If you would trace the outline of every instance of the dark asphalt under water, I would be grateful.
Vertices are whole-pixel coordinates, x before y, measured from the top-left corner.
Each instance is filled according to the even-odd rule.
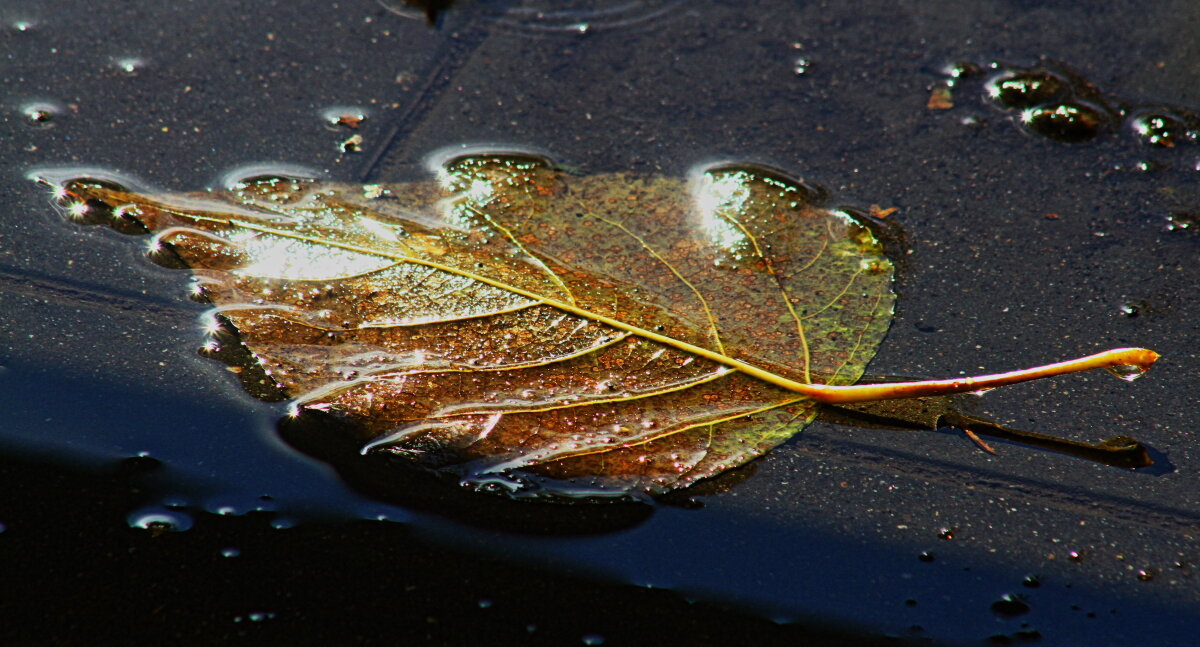
[[[1082,88],[1116,107],[1182,114],[1200,105],[1200,8],[1191,2],[1121,2],[1090,10],[1071,3],[861,3],[853,7],[783,2],[561,2],[539,17],[536,1],[455,3],[434,28],[373,3],[123,2],[98,11],[89,3],[12,0],[0,8],[0,183],[0,386],[1,558],[8,583],[4,607],[25,621],[0,623],[6,643],[177,636],[191,640],[423,640],[443,644],[513,640],[626,645],[649,633],[686,640],[847,641],[844,630],[955,643],[1040,640],[1049,645],[1187,641],[1200,618],[1196,415],[1200,144],[1152,147],[1122,118],[1084,144],[1056,142],[1018,126],[1019,115],[984,98],[990,64],[1054,67],[1078,75]],[[833,204],[894,206],[905,235],[897,316],[871,374],[940,377],[1008,370],[1121,346],[1147,346],[1165,356],[1149,375],[1130,385],[1097,373],[1007,388],[982,398],[979,411],[1012,426],[1093,441],[1124,433],[1151,445],[1158,467],[1132,472],[999,442],[990,457],[956,434],[850,428],[820,423],[687,505],[534,508],[456,493],[410,475],[347,474],[348,488],[325,462],[304,458],[275,435],[282,405],[254,402],[217,363],[196,357],[202,307],[185,300],[186,276],[154,267],[131,240],[66,224],[28,173],[44,168],[95,169],[164,189],[201,190],[252,168],[294,168],[357,182],[424,179],[428,157],[461,146],[536,150],[581,173],[623,170],[677,174],[723,159],[768,164],[830,189]],[[185,532],[158,533],[129,527],[147,507],[191,520]],[[949,110],[927,108],[931,93],[964,61],[984,70],[953,85]],[[327,124],[332,108],[367,115],[358,131]],[[345,447],[307,447],[342,466]],[[343,150],[353,134],[362,134],[361,153]]]

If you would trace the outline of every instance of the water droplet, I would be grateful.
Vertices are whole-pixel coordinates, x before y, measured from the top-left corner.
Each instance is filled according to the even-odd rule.
[[[361,152],[364,139],[361,134],[355,134],[343,141],[339,146],[340,150],[344,153],[356,153]]]
[[[1025,577],[1022,582],[1022,585],[1028,588],[1037,588],[1041,586],[1040,577],[1035,574],[1030,574]]]
[[[1150,146],[1172,148],[1178,144],[1188,140],[1191,134],[1186,123],[1178,116],[1168,113],[1155,111],[1136,115],[1129,120],[1130,125],[1139,139],[1144,143]]]
[[[483,599],[478,601],[479,608],[484,609],[490,608],[493,604],[491,600]]]
[[[1078,563],[1083,561],[1084,557],[1082,553],[1078,551],[1070,551],[1067,556],[1070,561]]]
[[[1147,302],[1140,300],[1133,300],[1121,304],[1118,309],[1122,315],[1132,318],[1137,317],[1150,309]]]
[[[1193,230],[1200,231],[1200,214],[1189,212],[1172,212],[1167,217],[1166,231],[1187,230]]]
[[[960,61],[948,66],[944,70],[944,74],[953,79],[957,79],[968,78],[977,76],[982,73],[982,68],[978,64],[968,61]]]
[[[923,562],[929,563],[935,561],[935,556],[932,552],[928,551],[923,551],[918,555],[918,559]]]
[[[133,75],[145,66],[144,60],[134,57],[126,57],[114,60],[115,67],[126,74]]]
[[[810,70],[813,64],[810,58],[800,57],[793,62],[793,72],[798,76],[806,75]]]
[[[1031,609],[1030,605],[1026,602],[1022,596],[1011,594],[1005,594],[998,600],[991,605],[991,610],[997,615],[1006,618],[1013,618],[1028,613]]]
[[[255,622],[261,622],[267,620],[272,619],[276,616],[274,612],[253,612],[247,615],[247,617],[250,621]]]
[[[582,637],[583,644],[591,646],[602,645],[605,641],[604,637],[598,634],[587,634]]]
[[[241,551],[236,548],[227,548],[220,551],[220,553],[223,557],[230,558],[236,557],[240,555]]]
[[[1021,109],[1034,107],[1064,97],[1070,85],[1061,77],[1048,71],[1030,70],[1020,72],[1003,74],[990,80],[984,87],[990,99],[1005,107]]]
[[[1156,569],[1148,568],[1142,568],[1137,571],[1137,576],[1138,580],[1143,581],[1150,581],[1154,579],[1157,573]]]
[[[43,128],[47,128],[53,126],[53,120],[61,113],[61,109],[56,105],[48,103],[33,103],[27,105],[22,108],[22,112],[29,123],[35,126]]]
[[[1080,143],[1093,139],[1103,131],[1107,124],[1107,117],[1103,110],[1093,105],[1081,102],[1064,102],[1060,104],[1027,109],[1021,113],[1021,123],[1030,130],[1051,139],[1067,143]]]
[[[368,117],[368,113],[365,109],[358,107],[335,106],[324,110],[321,114],[322,118],[326,125],[332,129],[344,129],[357,130]]]
[[[1131,382],[1139,378],[1147,372],[1149,367],[1133,365],[1118,365],[1114,366],[1105,367],[1105,370],[1116,377],[1125,381]]]
[[[17,20],[12,23],[11,27],[15,31],[24,33],[32,30],[38,25],[34,22],[29,20]]]
[[[943,527],[938,531],[938,537],[944,540],[952,540],[955,536],[956,529]]]
[[[155,536],[167,532],[181,532],[190,529],[193,523],[191,516],[185,513],[157,506],[139,510],[129,515],[128,520],[130,527],[148,530]]]
[[[296,521],[289,518],[277,518],[271,521],[270,525],[272,528],[282,530],[291,528],[296,525]]]

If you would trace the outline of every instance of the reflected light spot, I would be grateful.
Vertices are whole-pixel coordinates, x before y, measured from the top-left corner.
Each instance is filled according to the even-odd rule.
[[[221,325],[215,314],[208,313],[202,316],[201,321],[202,330],[208,335],[215,335],[221,331]]]
[[[750,194],[749,188],[744,185],[739,174],[729,174],[714,178],[710,173],[700,177],[699,185],[694,193],[696,208],[702,230],[712,244],[726,250],[733,250],[746,242],[746,236],[730,219],[743,210]]]
[[[390,259],[303,240],[285,239],[272,236],[254,236],[240,241],[244,246],[245,254],[253,261],[246,266],[238,269],[234,273],[246,276],[300,280],[331,279],[352,276],[376,271],[393,264]]]
[[[356,220],[360,226],[379,238],[390,241],[394,241],[398,240],[395,230],[391,227],[372,218],[361,216]]]
[[[67,206],[67,210],[70,216],[74,218],[80,218],[87,214],[89,208],[86,203],[78,201],[74,201]]]
[[[493,197],[493,188],[491,183],[483,180],[474,180],[464,193],[464,197],[473,202],[487,202]]]

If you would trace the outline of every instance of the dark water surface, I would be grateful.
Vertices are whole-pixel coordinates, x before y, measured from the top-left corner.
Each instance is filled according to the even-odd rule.
[[[1200,315],[1200,145],[1188,138],[1200,105],[1200,6],[1193,2],[1046,3],[1008,2],[806,4],[786,2],[456,2],[433,27],[374,2],[117,2],[9,0],[0,7],[0,183],[0,408],[0,556],[7,607],[25,622],[0,622],[4,642],[145,638],[331,641],[403,639],[442,643],[627,644],[652,634],[681,641],[847,639],[843,631],[960,643],[1040,640],[1050,645],[1188,642],[1200,620],[1196,325]],[[147,263],[140,242],[66,223],[28,174],[46,168],[116,175],[156,189],[204,190],[251,169],[294,169],[352,182],[426,179],[428,158],[461,147],[532,149],[582,173],[631,170],[682,175],[695,166],[730,159],[768,164],[830,189],[833,204],[895,206],[905,236],[896,320],[869,373],[929,377],[998,372],[1123,346],[1147,346],[1164,355],[1151,374],[1131,385],[1097,372],[1007,388],[982,398],[978,410],[1007,425],[1092,441],[1124,433],[1148,443],[1159,465],[1136,473],[998,441],[991,457],[957,434],[848,428],[821,423],[684,505],[533,507],[457,493],[418,477],[335,473],[353,454],[319,439],[291,439],[326,462],[301,456],[274,431],[284,405],[255,402],[220,365],[196,356],[203,306],[185,300],[187,277]],[[989,78],[1031,66],[1058,74],[1076,89],[1049,102],[1096,108],[1100,117],[1083,142],[1064,144],[1021,125],[1022,111],[986,98]],[[1172,147],[1135,129],[1148,115],[1179,119]],[[329,116],[361,114],[359,129],[329,124]],[[938,88],[949,88],[951,108],[928,107]],[[148,520],[179,524],[180,533],[138,528]]]

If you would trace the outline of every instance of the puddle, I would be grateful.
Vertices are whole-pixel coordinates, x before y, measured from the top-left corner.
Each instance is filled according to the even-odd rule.
[[[94,577],[86,599],[74,589],[54,592],[68,607],[46,627],[113,600],[139,600],[137,620],[280,632],[322,612],[294,601],[319,598],[340,612],[328,625],[380,630],[381,608],[363,600],[400,600],[388,613],[428,632],[485,625],[492,635],[619,643],[635,629],[674,630],[670,617],[731,620],[702,601],[752,608],[735,626],[761,628],[765,618],[843,620],[880,633],[948,641],[1138,640],[1145,617],[1168,636],[1186,636],[1195,618],[1193,507],[1195,453],[1186,423],[1196,379],[1186,368],[1194,351],[1197,147],[1191,106],[1200,105],[1186,70],[1193,43],[1156,28],[1186,19],[1191,6],[1120,6],[1099,20],[1070,7],[805,7],[769,3],[758,10],[674,2],[450,3],[433,29],[380,7],[200,13],[182,24],[173,11],[149,9],[136,31],[119,14],[64,10],[52,17],[19,0],[0,10],[1,36],[17,57],[0,78],[27,93],[5,105],[6,212],[0,215],[0,294],[11,323],[3,336],[5,470],[34,454],[43,462],[23,472],[0,519],[0,540],[46,558],[14,576],[31,583],[53,581],[57,564]],[[220,364],[199,356],[202,307],[185,300],[192,281],[145,263],[141,244],[64,223],[23,174],[48,165],[133,187],[228,188],[259,176],[313,177],[362,185],[363,200],[389,200],[388,183],[425,177],[424,153],[472,142],[550,152],[579,175],[629,170],[683,177],[691,167],[723,159],[757,159],[852,199],[883,201],[849,207],[903,223],[901,308],[872,372],[932,376],[1001,371],[1121,345],[1153,347],[1165,356],[1153,373],[1129,386],[1101,374],[987,395],[983,412],[1015,427],[1075,434],[1076,439],[1137,436],[1179,470],[1135,473],[998,441],[994,458],[957,435],[818,424],[713,490],[659,505],[565,506],[554,514],[386,468],[335,473],[362,455],[311,429],[279,434],[286,404],[255,402]],[[538,571],[589,572],[625,587],[596,604],[593,579],[562,589]],[[92,469],[116,471],[143,453],[159,467],[116,479],[54,480]],[[941,62],[1003,58],[1023,64],[962,71],[950,86]],[[1005,591],[1026,595],[1029,612],[1000,620],[992,607]],[[584,617],[528,596],[547,589],[597,613]],[[1067,80],[1068,90],[1036,94],[1030,70]],[[1029,86],[1007,105],[988,97],[987,83]],[[195,585],[208,574],[239,584],[219,592]],[[201,599],[224,605],[209,618],[189,603]],[[135,491],[129,498],[92,510],[95,499]],[[395,569],[423,561],[433,566],[425,575]],[[459,591],[436,596],[438,582],[453,580]],[[126,630],[115,607],[104,625]],[[1044,55],[1082,72],[1039,63]],[[291,603],[269,589],[295,592]]]

